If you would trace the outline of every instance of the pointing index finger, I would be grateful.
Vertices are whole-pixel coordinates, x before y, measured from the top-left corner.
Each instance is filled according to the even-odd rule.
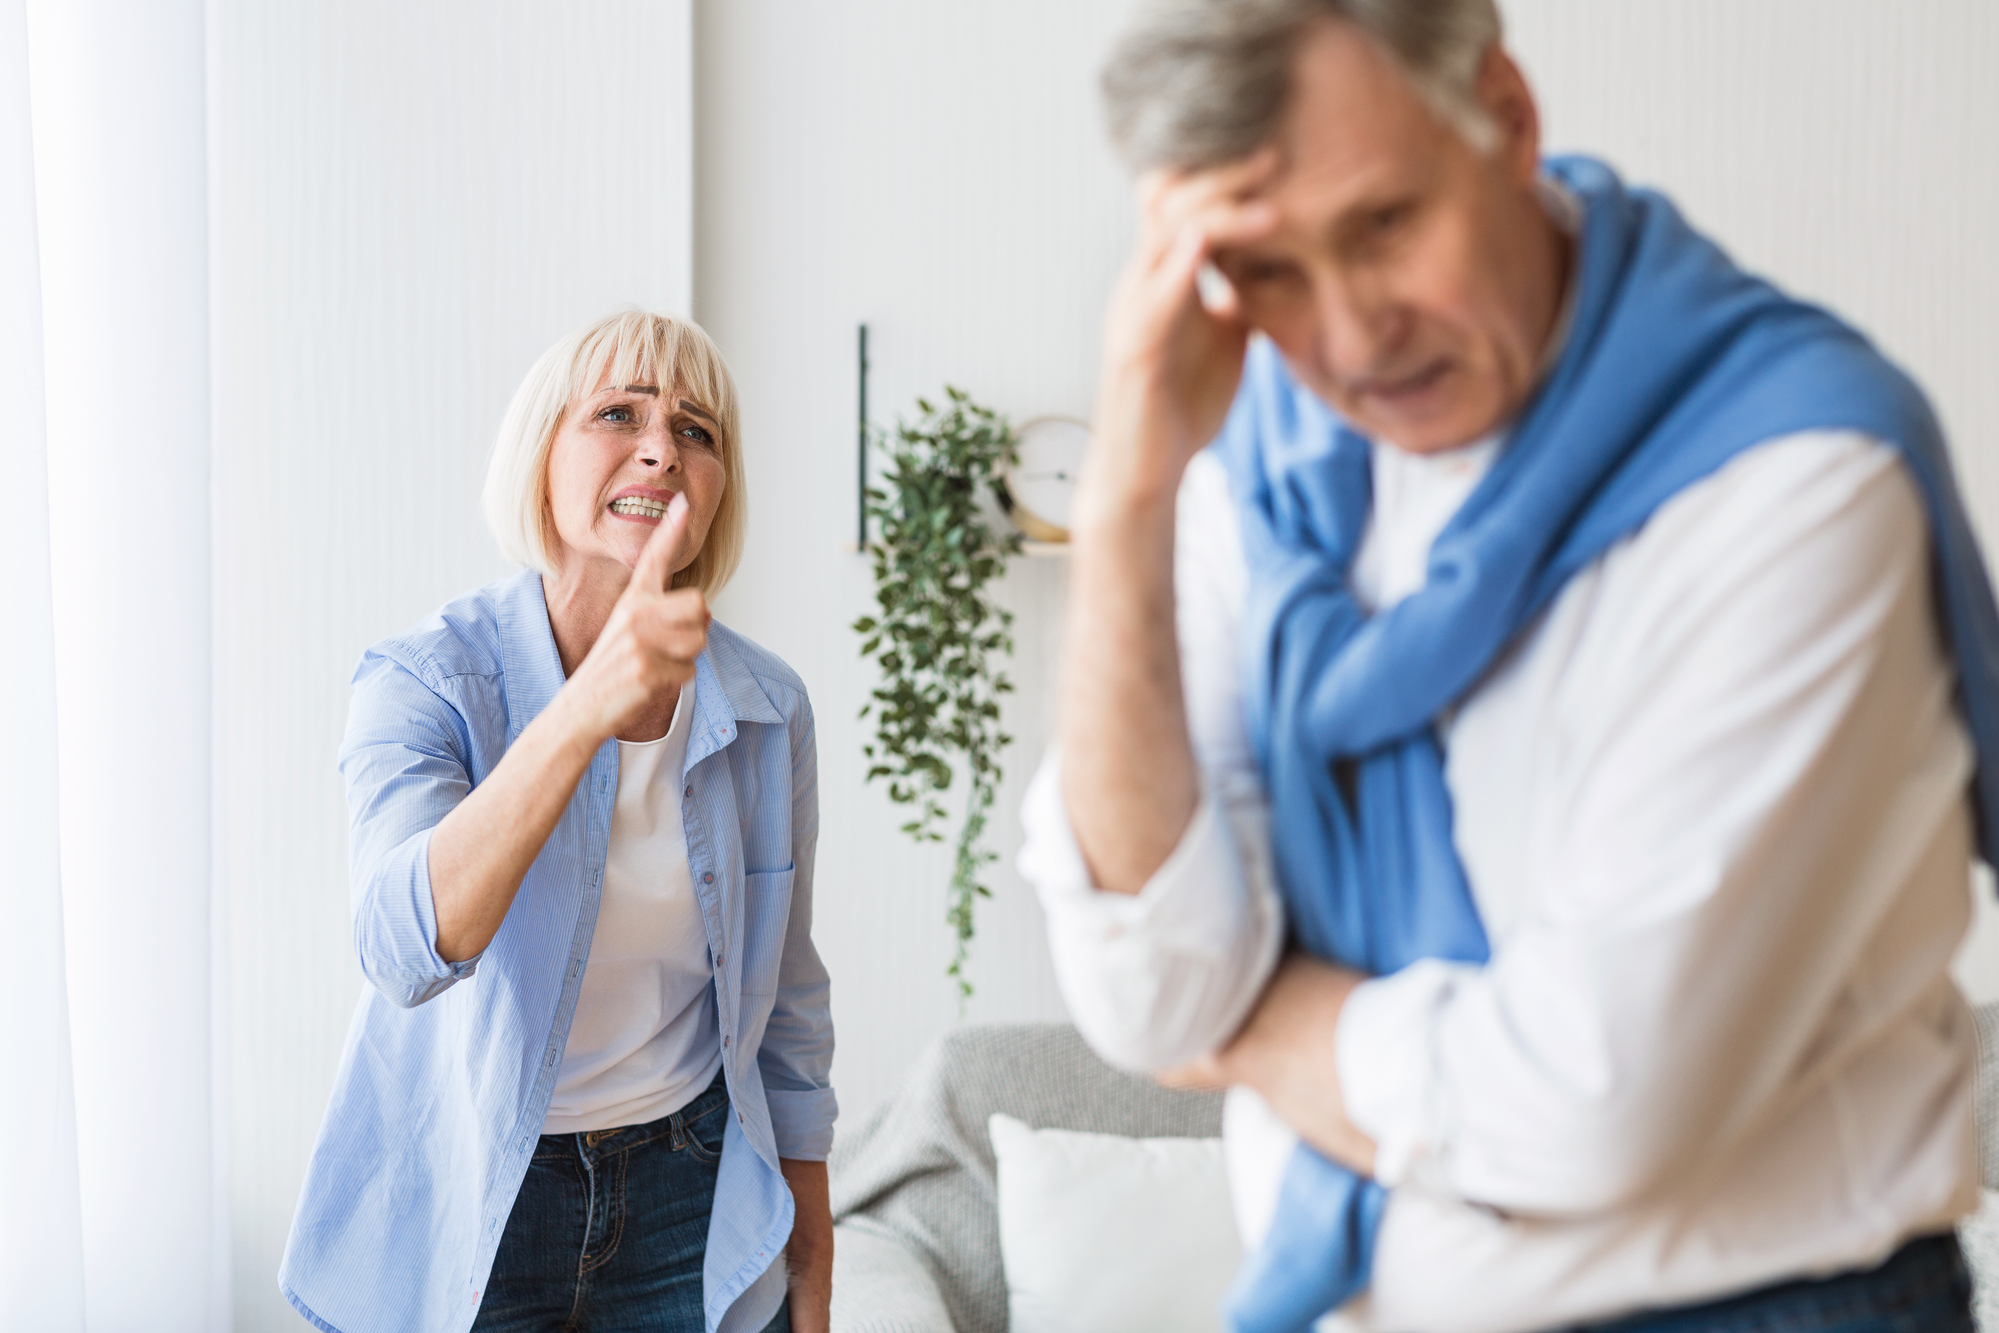
[[[676,493],[668,505],[667,513],[650,536],[634,568],[633,582],[652,592],[664,592],[669,588],[674,571],[673,564],[687,527],[689,508],[685,493]]]

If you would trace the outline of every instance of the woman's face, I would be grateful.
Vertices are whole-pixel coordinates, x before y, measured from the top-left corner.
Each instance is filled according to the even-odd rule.
[[[675,494],[685,494],[690,509],[685,539],[671,562],[676,574],[695,560],[703,545],[726,487],[726,470],[718,446],[719,426],[710,409],[669,386],[609,384],[608,378],[594,392],[571,406],[555,435],[548,461],[548,493],[557,539],[556,561],[563,582],[602,576],[621,587]]]

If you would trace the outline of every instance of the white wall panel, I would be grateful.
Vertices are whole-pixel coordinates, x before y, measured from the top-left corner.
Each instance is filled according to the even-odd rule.
[[[817,711],[822,801],[815,936],[832,972],[842,1124],[850,1125],[885,1093],[924,1044],[959,1021],[944,914],[949,848],[917,848],[896,831],[906,815],[863,777],[861,707],[877,675],[846,626],[872,604],[867,561],[854,552],[855,324],[871,324],[871,409],[884,423],[948,381],[1017,419],[1050,412],[1090,415],[1099,311],[1129,236],[1125,185],[1097,130],[1093,73],[1120,14],[1119,6],[1036,0],[1005,4],[713,2],[698,6],[696,315],[718,339],[740,382],[752,509],[745,565],[719,603],[719,615],[785,657],[805,676]],[[1047,738],[1066,560],[1030,559],[1010,574],[1003,596],[1018,616],[1007,774],[989,838],[1008,857],[989,872],[997,897],[979,906],[970,1019],[1060,1018],[1037,906],[1011,865],[1020,792]]]
[[[276,1291],[276,1266],[360,981],[349,941],[344,799],[335,765],[351,670],[363,647],[505,569],[479,515],[478,496],[493,435],[510,394],[536,355],[575,325],[629,303],[683,313],[688,309],[691,153],[688,8],[684,0],[591,0],[587,3],[211,0],[218,870],[230,906],[236,1327],[250,1331],[302,1326]]]
[[[883,1096],[921,1043],[957,1021],[952,993],[938,975],[950,948],[941,917],[944,855],[910,848],[896,831],[900,812],[860,781],[863,726],[853,718],[873,678],[845,627],[870,599],[865,562],[840,550],[852,537],[853,324],[869,319],[876,347],[873,404],[882,420],[947,379],[1016,416],[1090,410],[1101,304],[1129,236],[1128,196],[1103,144],[1093,85],[1096,66],[1126,2],[942,5],[912,0],[703,0],[698,4],[696,314],[718,337],[742,382],[754,512],[744,572],[722,600],[723,615],[785,656],[806,676],[818,709],[825,810],[817,935],[834,974],[838,1086],[849,1117]],[[1999,205],[1999,10],[1985,0],[1502,0],[1521,59],[1543,97],[1551,147],[1603,154],[1637,180],[1663,185],[1746,262],[1861,322],[1926,383],[1941,405],[1985,532],[1999,534],[1999,337],[1999,248],[1988,241]],[[1057,561],[1028,561],[1009,578],[1020,643],[1009,722],[1017,737],[994,841],[1011,854],[1021,784],[1047,736],[1064,571]],[[1034,903],[1009,865],[995,871],[998,900],[982,907],[972,1019],[1059,1014]],[[1972,951],[1967,980],[1999,989],[1999,929]]]

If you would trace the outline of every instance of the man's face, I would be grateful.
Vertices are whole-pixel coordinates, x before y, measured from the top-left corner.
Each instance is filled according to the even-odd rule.
[[[1278,224],[1265,241],[1217,253],[1215,263],[1235,288],[1245,318],[1275,341],[1295,375],[1364,434],[1415,453],[1469,444],[1509,420],[1530,395],[1560,301],[1568,244],[1537,199],[1538,125],[1530,92],[1509,59],[1493,51],[1481,76],[1481,99],[1496,126],[1496,146],[1482,153],[1435,113],[1394,65],[1353,27],[1330,21],[1311,31],[1294,61],[1292,97],[1275,142],[1283,163],[1277,176],[1254,196],[1274,206]]]

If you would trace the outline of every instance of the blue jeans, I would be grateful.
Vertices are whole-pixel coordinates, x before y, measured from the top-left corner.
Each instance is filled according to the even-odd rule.
[[[1649,1312],[1612,1322],[1578,1327],[1571,1333],[1974,1333],[1971,1280],[1954,1233],[1946,1233],[1910,1241],[1877,1268],[1784,1283],[1739,1296],[1695,1307]]]
[[[643,1125],[541,1137],[509,1216],[475,1323],[473,1333],[703,1333],[703,1259],[730,1101],[720,1075],[708,1088],[680,1111]],[[782,1307],[764,1333],[789,1333],[788,1315]]]

